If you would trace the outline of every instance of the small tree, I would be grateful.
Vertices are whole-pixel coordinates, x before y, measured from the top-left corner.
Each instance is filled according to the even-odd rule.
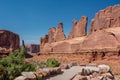
[[[25,47],[24,40],[22,40],[22,46],[20,51],[21,55],[23,55],[24,58],[25,56],[25,55],[27,52]]]
[[[23,48],[22,46],[21,51],[17,50],[13,51],[9,56],[2,58],[0,58],[0,80],[13,80],[13,79],[21,74],[21,72],[26,71],[35,71],[35,65],[27,62],[24,62],[24,58],[26,51],[24,46]]]

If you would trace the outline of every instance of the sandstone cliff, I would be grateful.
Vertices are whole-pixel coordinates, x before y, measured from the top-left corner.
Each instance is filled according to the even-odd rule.
[[[54,42],[61,41],[66,39],[63,29],[63,23],[61,22],[59,23],[57,28],[53,28],[55,27],[49,29],[48,37],[48,41],[49,43]]]
[[[18,49],[20,45],[19,46],[20,42],[19,35],[9,31],[5,30],[0,30],[0,51],[3,52],[7,52],[5,51],[9,52],[13,50]]]
[[[72,39],[73,38],[85,36],[86,34],[87,21],[87,17],[86,16],[82,16],[80,20],[81,21],[73,20],[73,27],[70,33],[69,34],[68,39]]]
[[[81,45],[81,48],[86,49],[93,49],[97,48],[95,49],[106,48],[117,48],[120,44],[120,31],[119,33],[120,27],[120,5],[114,5],[116,6],[111,6],[103,10],[101,10],[96,14],[94,19],[91,21],[90,32],[87,37],[83,42]]]
[[[57,41],[56,38],[56,28],[52,28],[49,30],[48,39],[49,37],[48,41],[42,41],[46,44],[42,45],[44,43],[41,43],[41,50],[40,48],[41,53],[72,53],[81,52],[85,50],[86,54],[87,52],[88,54],[89,50],[92,50],[93,52],[89,51],[94,55],[94,50],[98,50],[99,49],[98,53],[99,52],[105,53],[99,50],[109,49],[109,50],[116,49],[120,46],[120,5],[114,5],[116,6],[111,6],[105,9],[100,11],[96,14],[94,19],[92,19],[90,28],[89,33],[90,34],[86,35],[86,29],[87,21],[87,17],[83,16],[80,21],[74,20],[73,21],[73,27],[70,33],[69,34],[68,39],[64,40],[65,38],[66,37],[61,37],[61,39],[57,38]],[[61,36],[62,29],[59,31],[57,31],[57,34],[60,34]],[[95,52],[96,55],[96,51]],[[62,24],[61,25],[62,27]],[[63,36],[63,33],[62,34]],[[118,55],[118,52],[117,53]]]
[[[66,38],[65,34],[64,33],[63,27],[63,23],[61,22],[59,23],[57,28],[54,27],[49,29],[48,35],[46,35],[43,37],[41,37],[40,42],[40,51],[43,52],[51,52],[52,51],[52,47],[49,48],[49,44],[53,43],[54,42],[64,41]]]
[[[96,14],[94,19],[92,19],[90,29],[90,33],[94,32],[98,30],[106,29],[111,27],[115,28],[113,27],[120,27],[120,4],[113,6],[111,6],[103,10],[101,10]]]

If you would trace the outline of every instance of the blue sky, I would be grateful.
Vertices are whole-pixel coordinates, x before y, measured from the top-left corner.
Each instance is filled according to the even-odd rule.
[[[0,0],[0,29],[6,29],[14,32],[18,34],[19,34],[21,40],[24,39],[26,44],[35,43],[39,43],[40,41],[40,37],[43,36],[48,33],[48,29],[51,27],[57,27],[58,23],[59,22],[63,22],[64,27],[64,31],[67,36],[72,27],[72,20],[75,19],[79,20],[81,16],[88,16],[88,29],[92,18],[94,18],[96,12],[109,6],[115,5],[116,4],[120,4],[120,0]]]

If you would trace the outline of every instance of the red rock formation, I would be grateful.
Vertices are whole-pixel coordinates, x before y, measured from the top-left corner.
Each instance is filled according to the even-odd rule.
[[[5,52],[7,50],[9,52],[13,50],[20,48],[19,47],[20,42],[19,35],[16,34],[12,32],[5,30],[0,30],[0,47],[2,51],[2,49],[6,49]]]
[[[42,46],[46,43],[48,43],[48,35],[44,35],[46,36],[40,38],[40,45]]]
[[[94,19],[92,20],[90,28],[90,33],[95,32],[95,31],[104,29],[112,27],[120,27],[120,4],[113,6],[111,6],[105,9],[100,11],[96,14]]]
[[[68,39],[74,38],[77,37],[85,36],[86,35],[86,31],[87,21],[87,17],[86,16],[82,16],[80,21],[74,20],[73,21],[73,27],[70,33],[69,34]]]
[[[33,53],[38,53],[40,50],[40,45],[38,44],[31,44],[30,47],[30,52]]]
[[[55,42],[60,41],[62,41],[66,39],[63,28],[63,23],[61,21],[58,25],[58,29],[57,27],[55,37]]]
[[[84,36],[85,37],[80,37],[72,39],[61,41],[51,43],[47,43],[43,45],[45,46],[42,46],[40,52],[43,53],[52,53],[50,52],[55,53],[73,53],[79,50],[80,49],[80,45],[84,40],[86,37]]]
[[[66,39],[63,29],[63,23],[60,22],[58,25],[58,28],[54,28],[54,27],[49,29],[48,35],[46,35],[43,37],[41,37],[40,44],[40,48],[41,52],[46,52],[44,51],[48,52],[51,52],[52,49],[47,47],[50,47],[45,45],[47,43],[51,43],[65,40]],[[47,49],[46,50],[46,48],[47,48]]]
[[[95,17],[92,21],[91,23],[90,34],[87,35],[87,37],[85,33],[87,22],[87,17],[82,17],[80,21],[79,22],[76,20],[73,21],[73,26],[72,30],[69,35],[68,38],[69,39],[64,40],[64,37],[63,32],[61,35],[62,30],[62,24],[59,24],[60,27],[61,25],[60,30],[58,26],[58,28],[51,28],[49,32],[49,43],[45,43],[42,47],[41,54],[43,50],[44,53],[51,53],[49,52],[56,53],[80,53],[89,53],[93,56],[92,58],[96,55],[101,56],[102,59],[104,55],[111,55],[111,53],[117,55],[115,54],[120,54],[118,51],[118,47],[120,46],[120,5],[114,5],[116,6],[109,7],[105,9],[98,12]],[[103,49],[111,49],[104,53],[105,50]],[[113,51],[109,51],[112,49],[116,49]],[[63,37],[61,38],[60,36],[62,35]],[[106,53],[108,54],[105,54]]]
[[[81,45],[81,49],[96,49],[109,48],[117,48],[117,46],[119,43],[117,39],[116,38],[113,33],[107,32],[103,30],[99,30],[99,31],[94,32],[89,35],[83,42]]]
[[[52,27],[54,28],[50,28],[48,34],[48,42],[50,43],[55,42],[55,40],[56,28]]]
[[[40,38],[40,50],[42,51],[44,48],[44,46],[47,42],[48,44],[48,35],[44,35],[46,36]]]
[[[58,28],[54,28],[54,27],[49,29],[48,37],[48,41],[49,43],[54,42],[61,41],[66,39],[63,29],[63,23],[60,22],[58,25]]]

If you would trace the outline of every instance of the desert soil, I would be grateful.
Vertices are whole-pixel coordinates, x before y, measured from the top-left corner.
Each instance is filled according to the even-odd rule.
[[[119,56],[115,56],[107,57],[101,60],[100,59],[98,60],[92,61],[90,64],[89,61],[88,57],[82,56],[84,55],[76,54],[43,54],[41,55],[36,55],[31,58],[27,58],[26,61],[33,62],[39,62],[37,61],[41,62],[45,62],[48,58],[54,58],[60,62],[61,64],[65,64],[73,62],[76,62],[80,64],[87,64],[85,65],[92,64],[98,64],[96,65],[101,64],[106,64],[110,66],[112,71],[114,75],[116,75],[120,74],[120,57]]]

